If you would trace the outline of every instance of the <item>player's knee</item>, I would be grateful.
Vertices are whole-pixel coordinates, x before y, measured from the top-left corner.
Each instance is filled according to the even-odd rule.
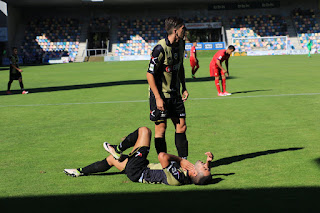
[[[187,126],[185,122],[184,124],[180,125],[177,126],[177,128],[176,132],[179,133],[185,133],[187,129]]]
[[[147,135],[151,135],[151,130],[149,128],[145,127],[140,127],[139,130],[139,135],[144,135],[142,134]]]

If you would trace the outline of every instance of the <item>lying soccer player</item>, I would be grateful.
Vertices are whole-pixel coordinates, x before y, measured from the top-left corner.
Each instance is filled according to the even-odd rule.
[[[198,160],[194,165],[187,160],[164,152],[159,153],[158,158],[160,163],[156,164],[149,164],[147,158],[150,148],[151,130],[146,127],[141,127],[127,136],[118,146],[110,144],[106,142],[103,143],[104,148],[111,154],[107,158],[89,165],[83,168],[73,169],[65,169],[64,171],[68,176],[78,177],[78,176],[107,171],[113,166],[120,170],[125,172],[129,179],[134,182],[149,183],[160,183],[170,185],[180,185],[189,184],[204,185],[209,183],[212,179],[210,171],[209,164],[212,160],[213,156],[211,152],[206,152],[207,158],[206,164]],[[133,151],[128,155],[123,155],[122,152],[131,147],[133,147]]]

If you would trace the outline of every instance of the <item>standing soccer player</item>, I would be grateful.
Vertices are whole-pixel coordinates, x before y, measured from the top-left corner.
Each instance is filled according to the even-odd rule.
[[[24,90],[24,86],[22,81],[22,77],[21,72],[22,74],[23,70],[19,68],[19,62],[18,51],[16,47],[13,48],[13,53],[11,57],[10,58],[10,76],[7,89],[7,93],[8,95],[12,94],[10,90],[13,80],[18,80],[19,82],[22,93],[22,94],[26,94],[29,92]]]
[[[159,41],[152,51],[151,58],[147,74],[147,78],[149,86],[150,118],[151,121],[155,122],[155,147],[158,154],[161,152],[167,152],[167,147],[165,137],[165,133],[167,126],[167,119],[170,117],[175,127],[175,143],[179,157],[187,158],[188,154],[188,143],[185,132],[187,128],[185,119],[186,115],[184,103],[187,99],[189,95],[185,83],[185,75],[183,63],[184,57],[185,43],[183,39],[186,31],[185,24],[181,18],[174,17],[170,17],[165,20],[165,28],[168,34],[166,38]],[[182,97],[180,93],[180,85],[181,83]]]
[[[197,58],[196,52],[196,48],[197,42],[193,42],[193,46],[191,47],[190,54],[190,65],[192,69],[192,78],[196,79],[195,74],[199,68],[199,62]]]
[[[228,77],[229,75],[228,62],[230,56],[235,49],[236,48],[232,45],[231,45],[226,49],[228,50],[219,50],[213,57],[213,58],[210,63],[210,75],[211,77],[215,77],[215,84],[218,92],[218,96],[227,96],[232,94],[226,91],[226,76]],[[223,93],[220,89],[219,79],[221,75],[222,80],[222,84],[223,90],[224,91]],[[222,64],[225,60],[226,70],[222,67]]]

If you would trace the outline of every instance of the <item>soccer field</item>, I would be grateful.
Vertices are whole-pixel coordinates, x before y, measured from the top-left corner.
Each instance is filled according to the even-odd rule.
[[[230,77],[227,81],[227,91],[234,94],[228,97],[218,97],[214,82],[209,76],[209,64],[212,57],[204,55],[199,57],[200,68],[196,75],[198,79],[191,79],[189,61],[185,60],[187,87],[190,97],[185,104],[187,115],[187,136],[189,143],[189,160],[194,163],[199,159],[205,161],[205,151],[211,151],[215,156],[211,171],[215,183],[205,186],[190,185],[177,187],[171,186],[133,183],[123,174],[116,173],[116,169],[112,168],[109,173],[75,178],[67,177],[62,169],[82,167],[106,157],[107,153],[102,146],[104,140],[117,145],[121,138],[141,126],[147,126],[153,131],[153,123],[149,120],[148,85],[146,79],[148,61],[127,62],[85,63],[22,67],[25,87],[29,92],[28,96],[19,94],[19,85],[16,80],[12,85],[13,95],[5,95],[9,71],[5,70],[0,71],[0,184],[0,203],[9,213],[21,208],[47,212],[59,212],[72,210],[90,212],[98,210],[107,212],[111,210],[128,211],[135,205],[154,211],[162,211],[161,206],[175,210],[189,210],[191,204],[202,203],[202,207],[213,210],[222,208],[226,211],[251,210],[258,212],[277,210],[303,210],[303,212],[316,212],[320,189],[320,115],[320,55],[304,56],[231,57],[229,62]],[[174,128],[169,121],[166,135],[169,153],[177,154],[174,144]],[[152,143],[149,158],[152,163],[157,161],[156,152]]]

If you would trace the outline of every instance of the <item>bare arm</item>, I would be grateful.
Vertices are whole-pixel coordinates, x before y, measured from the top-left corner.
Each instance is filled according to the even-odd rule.
[[[15,66],[17,65],[11,64],[12,67],[20,72],[23,72],[22,69],[21,69],[17,67]]]
[[[227,69],[227,73],[229,77],[229,75],[228,62],[228,58],[225,62],[226,67]]]
[[[207,155],[206,163],[208,167],[209,169],[210,167],[210,163],[213,159],[214,157],[212,153],[210,152],[206,152],[205,155]]]
[[[177,156],[162,152],[158,154],[158,157],[159,161],[162,167],[163,168],[167,168],[170,164],[171,161],[175,161],[180,164],[181,168],[188,170],[190,170],[194,169],[194,165],[187,160],[185,159],[183,159]]]
[[[228,72],[223,68],[220,60],[216,60],[216,63],[220,69],[221,69],[224,74]]]
[[[147,80],[150,87],[150,88],[155,96],[157,107],[159,110],[164,111],[164,106],[163,101],[161,97],[157,88],[153,74],[147,72]]]
[[[180,82],[182,86],[182,100],[185,101],[186,101],[189,95],[189,94],[186,88],[185,79],[185,73],[183,63],[180,68],[179,76]]]

